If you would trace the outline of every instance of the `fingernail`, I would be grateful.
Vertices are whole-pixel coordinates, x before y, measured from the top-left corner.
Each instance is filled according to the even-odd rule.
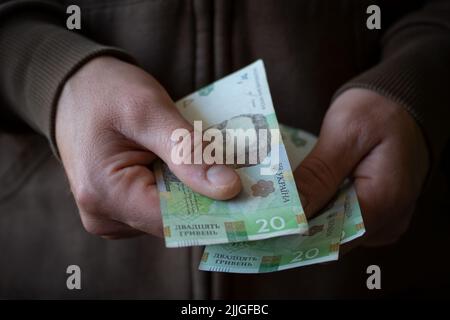
[[[224,165],[214,165],[208,169],[206,174],[207,178],[213,185],[218,186],[224,186],[229,185],[235,182],[236,180],[236,174],[233,169],[230,168]]]

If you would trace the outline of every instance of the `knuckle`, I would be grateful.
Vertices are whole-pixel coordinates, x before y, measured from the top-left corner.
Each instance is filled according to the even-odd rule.
[[[333,192],[338,185],[338,180],[330,166],[324,161],[318,157],[314,156],[311,156],[303,162],[300,167],[300,175],[303,180],[304,185],[306,186],[305,195],[308,195],[308,186],[312,187],[311,188],[319,186],[323,190],[329,192]]]
[[[114,125],[120,129],[141,128],[149,126],[147,124],[157,123],[156,119],[160,116],[156,109],[162,104],[161,100],[157,94],[151,90],[143,89],[135,89],[133,92],[125,94],[120,97],[116,103],[119,107],[118,116]]]
[[[359,118],[357,119],[351,119],[346,123],[344,133],[344,138],[348,147],[361,152],[365,152],[369,148],[375,145],[377,141],[378,137],[377,135],[379,131],[373,127],[374,121],[366,118]]]
[[[368,146],[374,146],[378,140],[379,142],[382,130],[380,130],[380,126],[384,126],[384,122],[377,113],[368,111],[363,108],[348,108],[350,109],[334,111],[334,112],[327,116],[326,127],[331,129],[329,137],[335,139],[337,136],[340,141],[345,141],[344,145],[350,148],[358,150],[366,150]]]
[[[88,213],[95,213],[100,211],[101,199],[98,189],[94,188],[91,186],[84,185],[80,185],[73,189],[73,194],[78,207],[81,210]]]
[[[101,237],[111,239],[118,239],[122,237],[126,230],[122,226],[118,226],[116,222],[106,219],[94,217],[91,215],[83,213],[85,214],[81,214],[81,218],[84,229],[90,234]]]
[[[150,108],[153,104],[153,100],[149,94],[144,93],[142,94],[138,94],[128,95],[124,97],[121,103],[122,107],[121,111],[124,115],[125,121],[129,121],[133,125],[137,124],[142,123],[149,119],[151,113]]]
[[[385,206],[389,206],[391,211],[395,211],[397,216],[405,216],[410,214],[414,205],[415,200],[413,195],[405,190],[403,187],[399,186],[397,187],[391,188],[386,192],[385,197],[386,197]]]
[[[84,220],[82,217],[82,221],[84,229],[89,233],[93,235],[100,236],[108,235],[109,231],[102,223],[95,220],[85,218]]]
[[[147,136],[151,138],[151,142],[157,147],[165,146],[171,143],[168,127],[179,127],[179,118],[174,116],[174,111],[170,109],[171,102],[155,93],[147,92],[130,95],[126,97],[122,103],[123,107],[119,118],[114,125],[119,132],[123,132],[127,135],[138,140],[139,136]]]

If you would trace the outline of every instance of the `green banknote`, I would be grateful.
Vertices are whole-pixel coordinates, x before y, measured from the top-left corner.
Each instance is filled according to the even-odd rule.
[[[234,243],[219,245],[211,245],[206,247],[199,266],[200,270],[206,271],[240,273],[262,273],[279,271],[313,264],[337,260],[338,258],[342,227],[344,215],[344,206],[339,208],[334,207],[327,210],[317,217],[309,221],[309,230],[308,234],[302,235],[293,235],[263,240],[259,241]]]
[[[179,181],[163,162],[155,163],[155,171],[159,193],[164,229],[164,234],[167,247],[178,247],[259,240],[306,232],[308,228],[286,152],[279,130],[262,61],[260,60],[178,101],[176,105],[181,114],[195,126],[196,121],[201,120],[202,129],[213,128],[223,133],[226,142],[233,141],[229,136],[233,129],[249,129],[260,132],[267,132],[265,143],[266,149],[266,157],[258,157],[256,162],[248,161],[250,150],[255,150],[255,145],[250,143],[250,138],[243,152],[236,154],[245,154],[244,161],[233,162],[233,166],[240,177],[243,187],[241,192],[236,198],[226,201],[214,200],[196,193]]]
[[[360,207],[358,201],[356,192],[353,186],[347,181],[341,188],[338,195],[335,205],[339,206],[339,205],[343,204],[345,208],[345,214],[343,227],[342,234],[341,245],[362,236],[365,232],[365,229]]]
[[[355,189],[349,181],[346,181],[341,187],[333,201],[329,205],[329,207],[345,207],[345,214],[342,232],[342,237],[341,244],[351,241],[363,235],[365,231],[363,220]],[[317,137],[305,131],[280,124],[280,129],[291,166],[295,170],[312,149],[317,141]]]
[[[352,185],[347,180],[340,189],[336,196],[324,210],[315,218],[309,221],[309,230],[308,235],[297,235],[264,240],[260,241],[206,246],[199,268],[200,270],[221,272],[244,273],[262,273],[276,271],[336,260],[338,260],[339,246],[364,234],[365,230],[360,209],[355,191]],[[292,168],[296,168],[312,149],[317,141],[315,136],[307,132],[280,124],[280,129],[286,149]]]

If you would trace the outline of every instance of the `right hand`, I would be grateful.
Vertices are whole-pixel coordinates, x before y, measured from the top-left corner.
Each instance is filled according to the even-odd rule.
[[[100,57],[92,60],[82,67],[66,82],[58,102],[56,124],[56,138],[58,150],[80,213],[82,223],[88,232],[107,238],[122,238],[144,233],[162,236],[162,225],[158,193],[154,176],[149,166],[155,159],[160,158],[166,163],[178,178],[194,190],[209,197],[221,200],[232,198],[241,190],[240,177],[231,169],[223,165],[174,165],[171,160],[171,151],[174,144],[170,138],[173,131],[178,128],[185,128],[192,132],[192,127],[178,112],[168,94],[154,78],[139,68],[111,57]]]

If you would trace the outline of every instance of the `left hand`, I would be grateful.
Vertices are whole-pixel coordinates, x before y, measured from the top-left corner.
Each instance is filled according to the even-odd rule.
[[[296,181],[303,198],[304,207],[307,217],[311,217],[331,199],[345,178],[349,177],[353,178],[367,233],[358,243],[371,246],[378,246],[394,243],[406,231],[429,168],[429,157],[427,147],[421,130],[410,114],[400,105],[372,91],[363,89],[350,89],[341,94],[329,108],[323,122],[318,142],[312,151],[295,172]]]

